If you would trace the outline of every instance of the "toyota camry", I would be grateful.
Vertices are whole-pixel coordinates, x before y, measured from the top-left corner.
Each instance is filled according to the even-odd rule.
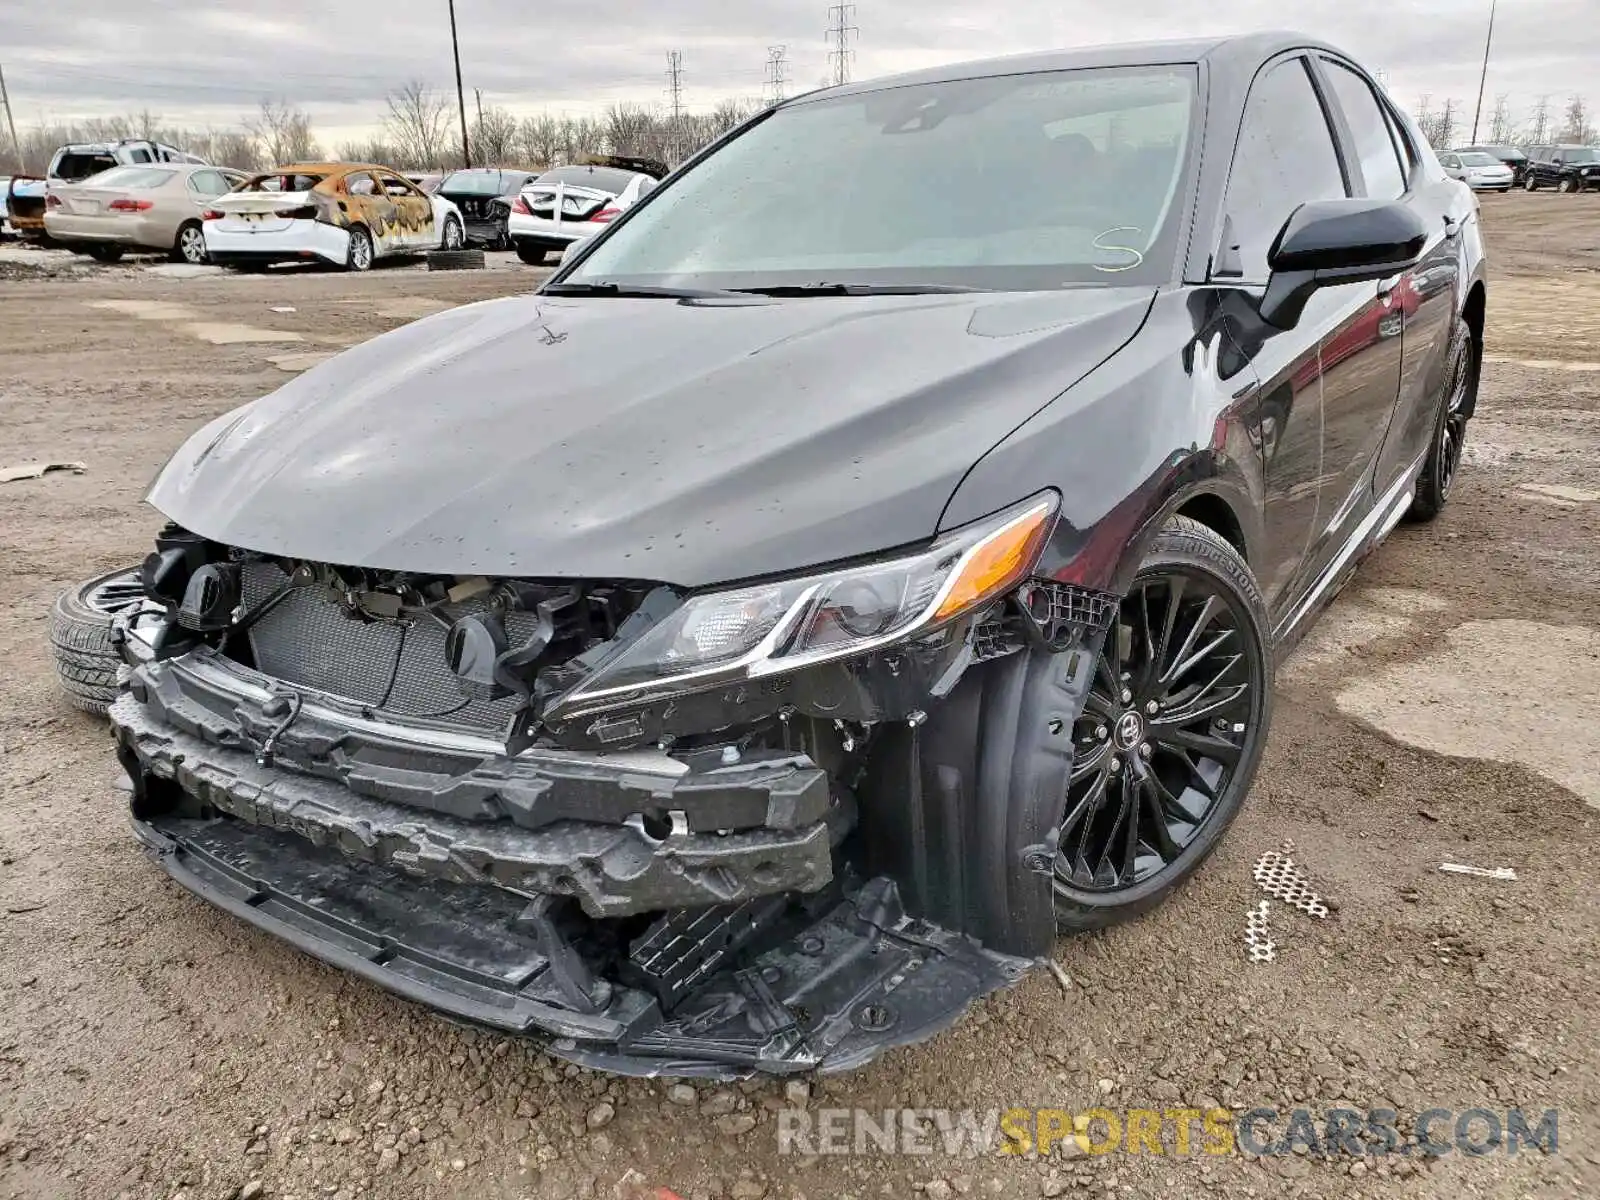
[[[1194,873],[1241,811],[1270,728],[1274,666],[1366,555],[1403,520],[1433,520],[1449,500],[1476,399],[1487,297],[1475,202],[1360,64],[1317,40],[1274,34],[1049,53],[952,66],[816,92],[769,108],[701,153],[570,257],[540,292],[461,307],[370,340],[195,432],[155,481],[148,500],[167,520],[138,573],[99,586],[120,589],[109,633],[126,665],[106,702],[133,790],[132,825],[157,862],[189,890],[327,961],[464,1021],[543,1038],[555,1055],[620,1072],[723,1075],[841,1069],[935,1032],[1050,953],[1054,938],[1146,914]]]

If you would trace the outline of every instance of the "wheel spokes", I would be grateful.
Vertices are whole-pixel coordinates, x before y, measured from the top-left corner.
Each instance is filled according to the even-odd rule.
[[[1111,892],[1139,884],[1181,859],[1207,820],[1224,805],[1244,758],[1265,668],[1252,638],[1245,636],[1244,613],[1231,591],[1200,573],[1176,570],[1139,579],[1123,602],[1097,662],[1095,680],[1073,732],[1075,755],[1066,789],[1056,863],[1057,886],[1089,892]]]

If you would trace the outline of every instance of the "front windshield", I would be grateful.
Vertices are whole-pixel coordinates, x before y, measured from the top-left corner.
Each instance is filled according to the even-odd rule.
[[[1563,152],[1564,160],[1570,163],[1589,163],[1600,162],[1600,151],[1590,148],[1573,148]]]
[[[563,282],[746,288],[818,284],[947,285],[1009,290],[1049,288],[1078,283],[1142,283],[1170,278],[1194,108],[1195,70],[1188,65],[1048,72],[915,85],[801,102],[777,110],[712,155],[666,183],[633,216],[602,240]]]
[[[1459,156],[1462,164],[1466,166],[1491,166],[1502,165],[1497,159],[1486,153],[1464,153]]]

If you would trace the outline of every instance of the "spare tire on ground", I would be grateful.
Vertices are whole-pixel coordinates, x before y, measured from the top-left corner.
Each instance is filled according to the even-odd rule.
[[[427,263],[429,271],[468,270],[484,269],[485,257],[483,249],[472,248],[453,250],[434,250],[427,253]]]
[[[59,683],[72,705],[88,712],[103,716],[117,697],[122,658],[109,637],[114,618],[141,602],[144,595],[138,568],[123,568],[71,587],[58,598],[51,613],[50,635]]]

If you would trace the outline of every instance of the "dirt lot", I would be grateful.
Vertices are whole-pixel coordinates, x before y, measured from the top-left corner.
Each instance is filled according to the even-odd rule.
[[[773,1082],[672,1094],[665,1082],[617,1081],[551,1062],[532,1046],[461,1030],[306,958],[180,892],[134,845],[104,725],[71,711],[54,690],[45,636],[47,606],[69,582],[141,556],[158,522],[139,497],[162,460],[205,419],[272,388],[319,356],[445,306],[531,287],[538,275],[515,267],[467,275],[403,270],[240,279],[128,267],[41,278],[21,253],[0,264],[0,459],[81,459],[88,470],[0,486],[0,1197],[604,1197],[653,1194],[663,1184],[685,1197],[1217,1196],[1600,1196],[1600,1014],[1595,1003],[1600,916],[1594,870],[1600,815],[1600,196],[1510,195],[1483,203],[1494,262],[1485,387],[1457,494],[1438,524],[1399,529],[1281,673],[1276,725],[1261,777],[1227,843],[1176,902],[1131,927],[1058,945],[1071,990],[1040,971],[936,1041],[809,1087],[811,1108],[1179,1107],[1559,1110],[1559,1152],[1321,1160],[1314,1156],[799,1157],[779,1155],[775,1110],[803,1097]],[[1252,860],[1286,838],[1337,909],[1325,923],[1276,909],[1277,962],[1251,966],[1241,947]],[[1439,873],[1443,861],[1516,868],[1515,883]]]

